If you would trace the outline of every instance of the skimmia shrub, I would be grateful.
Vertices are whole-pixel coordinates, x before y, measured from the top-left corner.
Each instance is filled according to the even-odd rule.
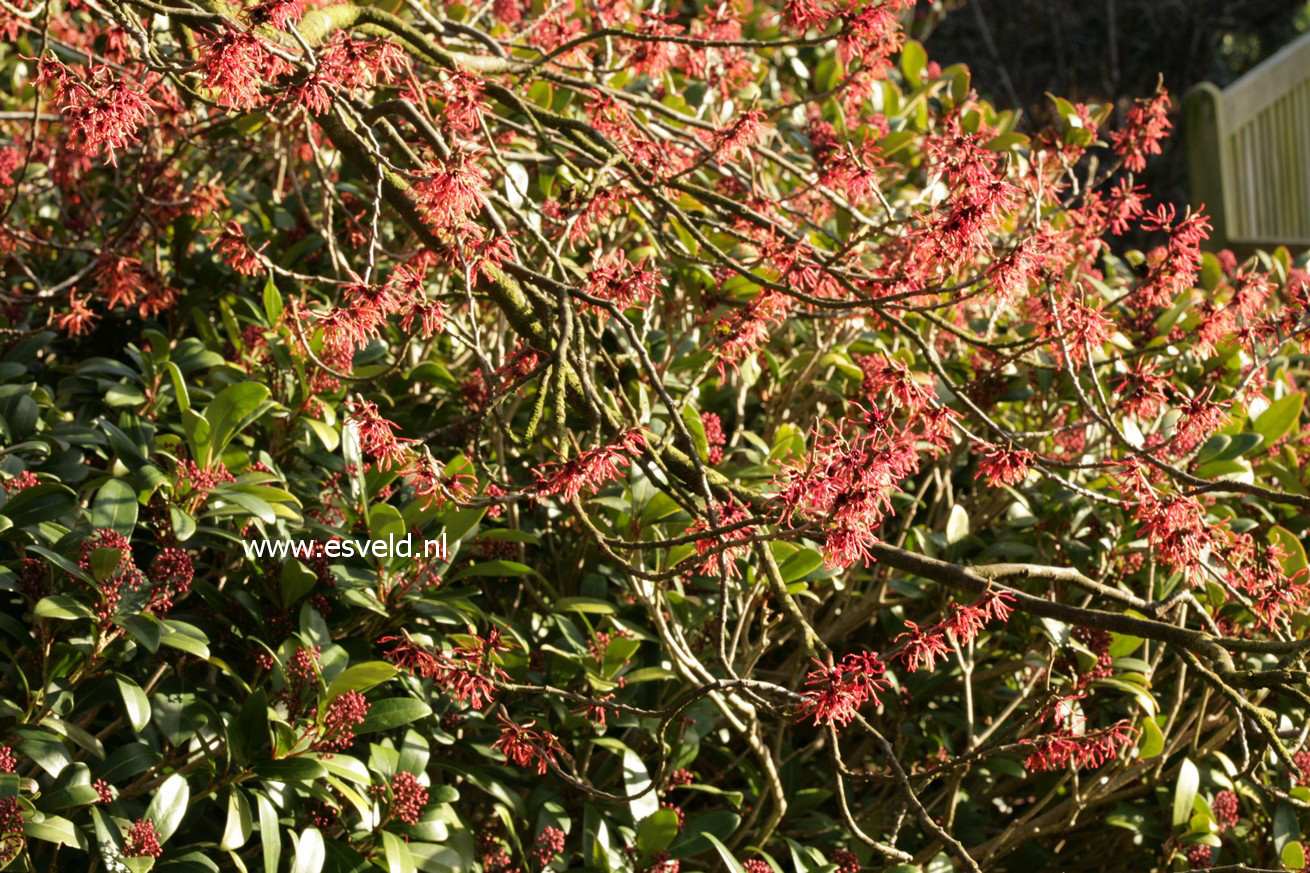
[[[908,0],[709,0],[703,3],[346,3],[333,0],[7,0],[0,7],[0,647],[0,866],[18,870],[636,871],[1081,870],[1303,867],[1310,789],[1306,743],[1310,495],[1303,385],[1310,330],[1310,275],[1287,253],[1209,253],[1205,211],[1157,203],[1134,180],[1172,128],[1165,90],[1113,109],[1055,99],[1054,125],[1035,131],[979,98],[964,67],[939,68],[904,31],[915,11]],[[330,551],[324,543],[445,540],[441,555]],[[300,553],[251,550],[295,539],[320,545]]]

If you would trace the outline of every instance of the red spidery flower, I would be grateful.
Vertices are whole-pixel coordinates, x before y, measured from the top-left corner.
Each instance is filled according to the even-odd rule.
[[[884,397],[890,397],[898,407],[917,413],[932,405],[937,399],[936,391],[931,382],[921,382],[913,378],[909,367],[900,361],[881,354],[859,356],[856,361],[864,374],[861,386],[861,392],[866,401],[872,404],[885,404]]]
[[[46,61],[36,82],[38,86],[51,80],[56,83],[55,100],[59,103],[70,132],[70,146],[85,155],[92,156],[107,147],[111,164],[116,163],[116,150],[124,148],[136,139],[136,131],[154,112],[142,86],[132,80],[115,78],[108,65],[93,66],[87,70],[85,78],[81,78],[56,61]]]
[[[803,33],[811,29],[822,30],[835,15],[834,11],[815,0],[788,0],[784,9],[783,17],[789,29],[799,33]]]
[[[395,43],[385,39],[365,40],[354,39],[338,32],[333,41],[320,52],[319,67],[325,83],[349,93],[364,88],[370,88],[380,81],[384,82],[394,80],[406,64],[405,55]]]
[[[458,151],[442,161],[432,163],[426,172],[415,183],[412,189],[426,220],[438,229],[455,227],[481,210],[487,181],[476,163],[476,154]]]
[[[1190,289],[1196,281],[1202,261],[1201,243],[1209,237],[1210,226],[1207,217],[1198,213],[1188,213],[1182,220],[1176,221],[1176,210],[1172,204],[1161,204],[1155,212],[1147,214],[1142,222],[1143,229],[1160,231],[1168,235],[1167,244],[1150,252],[1147,262],[1153,266],[1146,280],[1138,288],[1135,295],[1143,307],[1161,308],[1171,305],[1178,295]]]
[[[111,309],[119,306],[130,307],[135,303],[142,292],[146,282],[140,260],[104,252],[98,260],[95,275],[98,293],[106,299],[106,305]]]
[[[405,634],[401,636],[385,636],[378,639],[378,644],[391,646],[384,654],[384,658],[400,669],[425,678],[431,678],[439,674],[444,668],[444,660],[441,653],[416,643]]]
[[[646,444],[642,428],[634,428],[621,433],[609,444],[581,452],[567,461],[560,463],[545,463],[537,473],[535,490],[540,497],[559,495],[566,501],[571,501],[583,491],[593,492],[606,483],[619,480],[621,473],[621,465],[625,467],[642,452]]]
[[[724,365],[729,364],[735,368],[747,355],[761,347],[768,338],[770,325],[781,322],[792,307],[792,298],[773,291],[766,291],[745,306],[735,310],[716,324],[714,350],[719,362],[718,367],[721,378],[724,372]]]
[[[834,664],[830,657],[827,666],[816,660],[817,668],[808,674],[806,686],[814,686],[803,692],[797,721],[813,717],[815,726],[822,723],[844,726],[854,718],[860,707],[871,699],[876,707],[882,704],[876,693],[890,684],[881,678],[886,666],[873,651],[848,654],[841,662]]]
[[[935,628],[921,628],[914,622],[907,620],[903,623],[907,630],[895,638],[894,642],[902,646],[898,656],[910,672],[915,672],[921,668],[929,670],[933,669],[938,658],[945,658],[950,650],[946,643],[944,635]]]
[[[441,84],[440,93],[446,104],[440,118],[450,130],[463,135],[471,135],[480,128],[480,119],[485,107],[483,99],[484,81],[478,77],[465,72],[458,72],[446,78]]]
[[[264,2],[245,8],[240,12],[240,17],[252,27],[267,25],[279,29],[286,29],[288,24],[293,24],[301,19],[304,11],[305,0],[266,0]]]
[[[673,41],[659,40],[644,40],[635,44],[633,56],[630,62],[632,69],[651,78],[658,79],[675,66],[681,53],[681,47]],[[650,12],[642,12],[642,24],[637,29],[638,33],[648,36],[671,36],[679,34],[685,30],[682,26],[670,22],[671,16],[658,15]]]
[[[1077,767],[1096,768],[1118,756],[1121,750],[1130,746],[1134,740],[1134,730],[1126,719],[1108,728],[1088,734],[1078,733],[1076,727],[1062,726],[1053,734],[1034,740],[1025,740],[1024,743],[1032,746],[1033,750],[1025,762],[1025,768],[1032,772],[1038,772],[1059,769],[1071,764]]]
[[[891,496],[898,488],[898,483],[918,470],[919,462],[914,429],[893,427],[889,418],[876,407],[866,410],[852,402],[853,414],[834,425],[816,426],[812,432],[813,447],[807,457],[787,465],[775,482],[781,522],[788,525],[795,513],[827,522],[828,530],[824,548],[826,566],[835,569],[873,560],[869,547],[878,542],[876,531],[891,506]]]
[[[476,488],[476,478],[468,474],[446,474],[426,449],[421,452],[410,452],[399,472],[414,489],[416,497],[425,501],[425,508],[435,505],[440,509],[449,500],[462,501],[473,495]]]
[[[210,232],[216,234],[214,246],[231,268],[241,275],[248,276],[262,275],[265,270],[260,254],[267,245],[267,241],[256,250],[251,246],[241,225],[236,220],[230,220],[219,230]]]
[[[217,102],[223,106],[242,111],[254,109],[266,101],[260,90],[262,76],[266,73],[273,76],[290,71],[290,66],[269,52],[264,43],[251,32],[231,30],[209,41],[205,47],[207,51],[203,59],[204,86],[217,92]]]
[[[66,311],[53,319],[56,326],[70,337],[78,337],[90,332],[93,322],[101,317],[86,306],[86,300],[70,294],[68,307]]]
[[[535,721],[519,724],[500,714],[501,736],[491,745],[517,766],[525,768],[533,766],[537,775],[544,775],[549,765],[555,763],[557,754],[563,754],[564,751],[556,736],[547,731],[534,729]]]
[[[997,446],[987,445],[984,450],[975,479],[985,475],[993,485],[1017,485],[1025,479],[1036,456],[1032,452],[1015,447],[1005,448]]]
[[[647,306],[658,291],[659,273],[644,269],[645,261],[635,265],[631,264],[622,250],[616,250],[597,259],[581,290],[590,295],[612,303],[620,311]],[[608,312],[601,306],[583,300],[582,307],[596,311],[602,322],[608,317]]]
[[[730,577],[735,577],[740,574],[735,561],[749,551],[749,544],[742,541],[751,535],[755,528],[746,526],[727,533],[696,540],[695,546],[698,554],[703,559],[698,571],[703,575],[710,576],[718,575],[720,571],[720,554],[722,554]],[[715,504],[719,527],[729,527],[750,518],[746,508],[733,501]],[[687,533],[703,533],[713,529],[708,513],[688,527]]]
[[[395,465],[405,462],[412,452],[407,446],[414,441],[396,437],[394,431],[397,426],[381,416],[376,404],[358,397],[357,402],[350,404],[350,420],[355,425],[363,452],[374,459],[382,469],[390,469]]]
[[[759,141],[765,132],[764,113],[756,108],[740,114],[729,126],[710,134],[709,144],[716,160],[734,160],[749,152],[750,147]]]
[[[1123,127],[1111,134],[1111,143],[1116,154],[1123,158],[1125,167],[1134,172],[1139,172],[1145,168],[1146,156],[1161,154],[1161,143],[1172,126],[1168,116],[1170,107],[1168,92],[1161,86],[1151,99],[1138,100],[1128,112]]]

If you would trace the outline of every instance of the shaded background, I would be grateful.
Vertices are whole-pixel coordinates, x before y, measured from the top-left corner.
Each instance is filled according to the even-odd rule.
[[[1116,102],[1121,112],[1133,98],[1152,94],[1161,74],[1178,110],[1182,96],[1195,84],[1209,80],[1222,88],[1310,28],[1310,3],[1305,0],[920,0],[913,31],[925,45],[931,58],[943,66],[962,61],[970,66],[978,93],[1001,107],[1024,109],[1023,129],[1047,120],[1051,105],[1046,92],[1088,103]],[[1162,155],[1151,160],[1141,179],[1156,197],[1184,204],[1188,198],[1184,138],[1178,111],[1174,112],[1175,130]]]

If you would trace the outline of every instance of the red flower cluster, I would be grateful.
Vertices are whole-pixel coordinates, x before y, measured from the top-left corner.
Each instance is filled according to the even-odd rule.
[[[355,741],[354,728],[365,720],[370,704],[363,694],[355,690],[349,690],[337,696],[330,702],[313,746],[317,750],[345,750]]]
[[[646,307],[658,291],[660,275],[655,271],[644,269],[645,261],[635,265],[631,264],[623,251],[617,249],[597,259],[582,288],[585,293],[614,304],[619,311]],[[595,310],[603,323],[609,314],[601,307],[583,300],[582,308]]]
[[[1025,766],[1031,773],[1059,769],[1071,764],[1077,767],[1095,768],[1118,756],[1121,751],[1133,743],[1136,731],[1127,720],[1122,720],[1107,728],[1086,734],[1081,713],[1073,706],[1075,698],[1065,698],[1052,705],[1042,717],[1042,722],[1049,718],[1055,723],[1055,731],[1043,737],[1021,741],[1022,744],[1033,746],[1033,750],[1025,762]]]
[[[950,652],[947,633],[960,645],[967,645],[991,621],[1006,622],[1012,613],[1011,603],[1015,595],[1005,591],[990,589],[970,605],[952,604],[950,614],[940,622],[929,627],[922,627],[909,620],[904,621],[907,631],[897,636],[893,642],[899,646],[892,656],[898,658],[909,672],[915,672],[920,669],[933,669],[938,658],[945,658]]]
[[[993,486],[1007,485],[1012,486],[1017,485],[1025,479],[1035,459],[1035,454],[1027,450],[1015,447],[1006,448],[987,444],[982,450],[984,454],[979,461],[979,469],[974,478],[985,476]]]
[[[106,572],[102,570],[101,578],[97,578],[100,600],[94,611],[102,622],[107,622],[117,610],[125,591],[134,592],[141,590],[147,586],[147,578],[135,565],[129,541],[121,534],[111,529],[106,528],[98,530],[82,543],[78,565],[80,569],[89,574],[94,572],[94,554],[102,549],[108,553],[117,552],[117,560],[114,566]]]
[[[815,661],[818,667],[807,675],[807,686],[815,686],[802,693],[803,699],[798,712],[798,721],[812,717],[816,725],[823,723],[844,726],[852,720],[865,702],[872,700],[875,706],[882,705],[877,693],[890,684],[879,677],[885,672],[885,665],[874,652],[850,653],[836,664],[830,659],[828,665]]]
[[[123,849],[123,856],[131,858],[144,857],[157,858],[161,856],[163,852],[152,819],[138,819],[129,830]]]
[[[551,462],[544,464],[536,473],[536,493],[542,498],[559,494],[566,501],[571,501],[584,491],[594,492],[608,482],[620,480],[622,468],[626,468],[644,450],[646,443],[642,428],[632,428],[618,435],[611,443],[592,449],[582,451],[567,461],[560,463]]]
[[[115,150],[124,148],[136,139],[136,131],[154,112],[142,86],[136,82],[115,77],[107,64],[88,68],[84,79],[56,60],[43,56],[34,85],[40,86],[50,82],[55,84],[55,101],[59,103],[69,128],[68,145],[88,156],[97,155],[103,147],[108,149],[111,163],[116,163]]]
[[[817,426],[812,432],[813,447],[805,460],[786,466],[776,484],[781,523],[788,524],[797,511],[809,518],[823,521],[828,527],[825,545],[825,561],[828,568],[836,569],[871,560],[870,546],[879,541],[876,532],[891,505],[891,497],[901,481],[919,470],[919,441],[925,441],[933,450],[946,444],[938,425],[941,420],[922,408],[912,411],[909,421],[898,427],[876,407],[866,411],[855,405],[859,415],[843,419],[836,425],[825,423],[832,432],[826,433]],[[918,398],[919,394],[909,393],[907,397]]]
[[[712,465],[717,465],[722,461],[723,449],[726,444],[726,438],[722,428],[721,418],[714,412],[703,412],[700,417],[703,429],[705,433],[707,445],[707,460]]]
[[[723,555],[729,577],[735,577],[740,573],[734,561],[748,552],[749,544],[744,540],[753,534],[753,526],[746,526],[729,532],[696,540],[695,545],[698,555],[703,559],[698,571],[704,576],[717,576],[720,572],[719,554]],[[750,517],[746,508],[734,502],[723,502],[715,505],[719,527],[728,527],[744,521]],[[696,519],[687,529],[687,533],[703,533],[714,529],[708,515]]]
[[[765,116],[761,110],[752,109],[744,112],[737,116],[729,126],[712,132],[708,142],[715,160],[734,160],[749,152],[750,148],[762,138],[766,130],[764,123]]]
[[[1167,135],[1172,124],[1169,118],[1170,103],[1167,91],[1161,86],[1152,98],[1137,101],[1128,112],[1122,127],[1111,135],[1112,149],[1124,160],[1124,164],[1130,171],[1139,172],[1145,168],[1146,156],[1161,153],[1160,144]]]
[[[545,868],[561,854],[564,849],[566,836],[563,830],[547,824],[538,835],[531,853],[532,857],[541,868]]]
[[[532,765],[538,775],[545,775],[548,765],[556,763],[556,755],[564,752],[556,736],[547,731],[534,729],[535,721],[519,724],[500,714],[501,736],[491,745],[517,766],[527,768]]]
[[[494,660],[496,656],[510,650],[511,645],[499,628],[492,627],[484,637],[472,635],[467,643],[454,647],[449,654],[422,646],[405,636],[388,636],[378,639],[379,644],[391,645],[384,657],[396,666],[424,678],[433,679],[448,694],[462,705],[468,705],[481,710],[494,701],[496,681],[507,681],[509,677]]]
[[[400,820],[411,825],[418,824],[429,799],[427,788],[421,784],[414,774],[403,771],[395,774],[391,782],[391,799],[390,808],[393,815]]]
[[[349,404],[351,421],[357,430],[362,451],[375,460],[381,469],[390,469],[395,465],[404,464],[409,457],[411,440],[396,437],[394,431],[398,426],[381,416],[376,405],[370,401],[359,398],[354,402]]]

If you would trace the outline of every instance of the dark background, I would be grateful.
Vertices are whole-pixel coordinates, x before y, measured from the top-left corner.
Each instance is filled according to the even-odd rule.
[[[1177,108],[1184,94],[1198,82],[1209,81],[1223,87],[1310,28],[1310,3],[1305,0],[956,0],[921,0],[915,10],[914,34],[925,44],[930,58],[944,66],[962,61],[972,69],[974,88],[997,106],[1024,109],[1023,129],[1049,119],[1050,104],[1046,92],[1088,103],[1116,102],[1116,121],[1132,98],[1151,95],[1161,74]],[[1157,197],[1183,203],[1187,200],[1186,164],[1180,116],[1175,112],[1175,131],[1162,156],[1153,159],[1141,179]]]

